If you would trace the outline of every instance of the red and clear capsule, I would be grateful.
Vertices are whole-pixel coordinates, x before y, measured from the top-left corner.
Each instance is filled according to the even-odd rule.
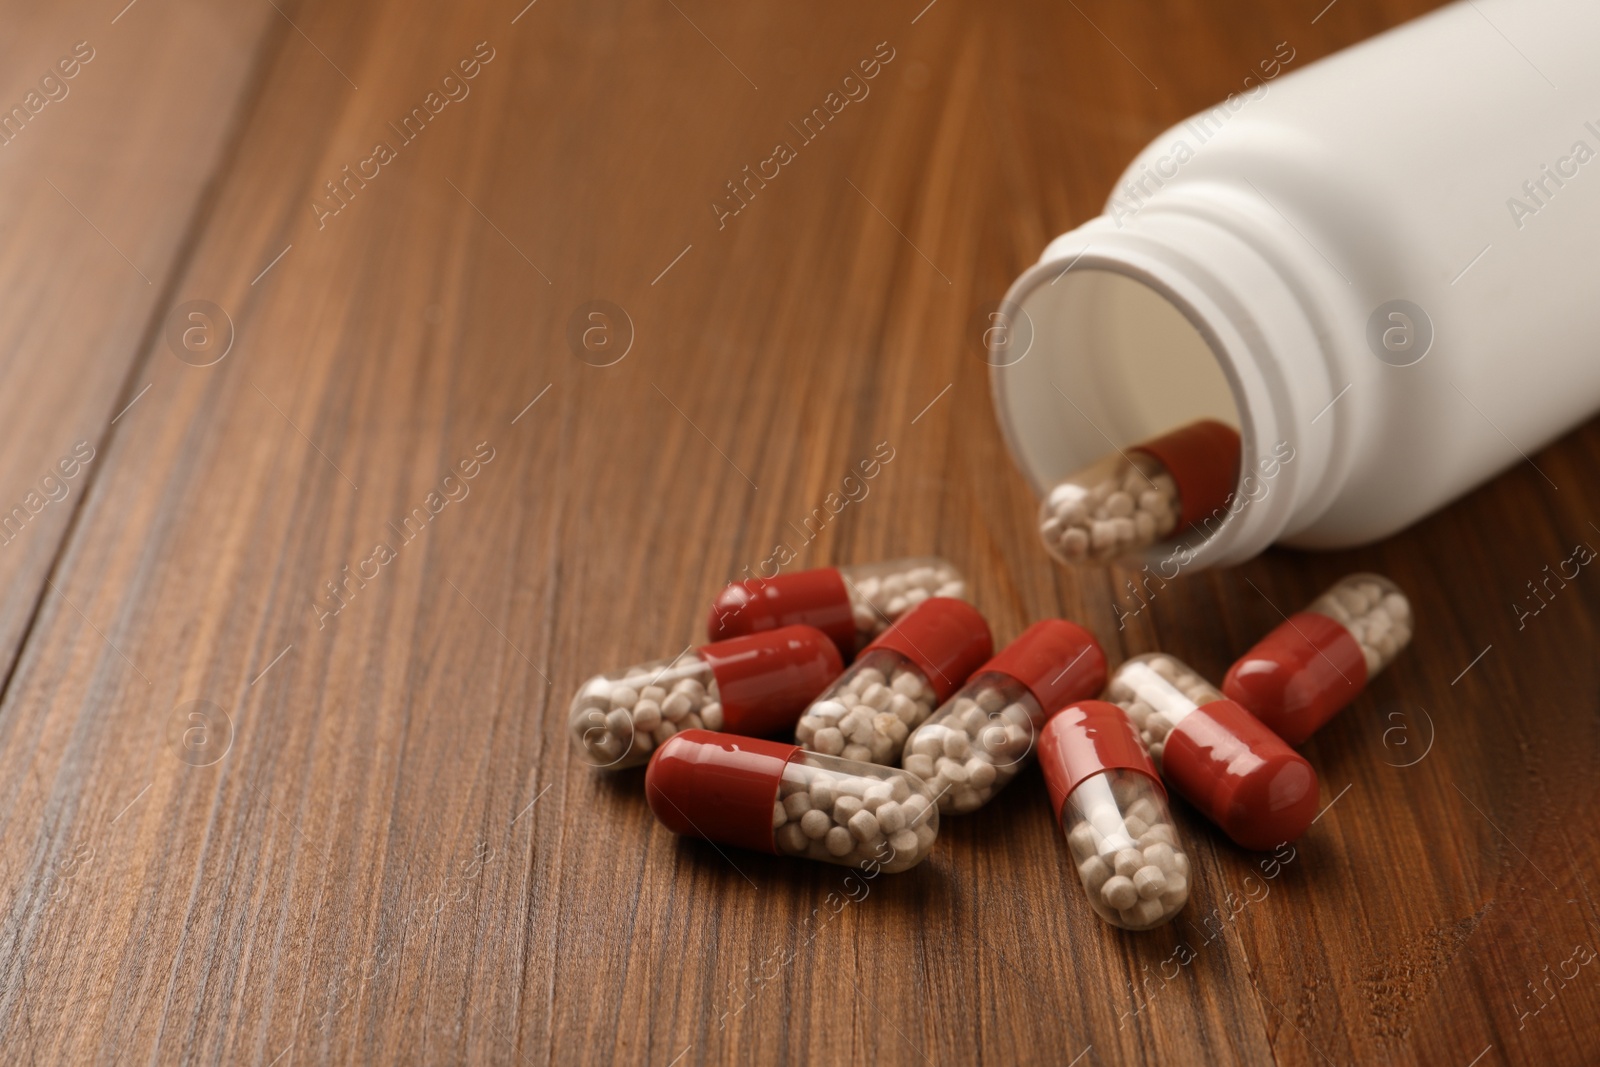
[[[1054,811],[1066,837],[1080,881],[1096,914],[1113,925],[1130,930],[1147,930],[1170,921],[1187,902],[1190,864],[1172,821],[1158,774],[1124,711],[1117,705],[1095,699],[1072,703],[1048,720],[1039,736],[1039,757]]]
[[[1360,573],[1342,579],[1301,612],[1289,617],[1234,663],[1224,680],[1223,691],[1290,744],[1300,745],[1359,694],[1369,680],[1389,664],[1412,637],[1413,617],[1409,601],[1393,582],[1381,575]]]
[[[1125,662],[1113,673],[1107,695],[1125,710],[1164,780],[1240,846],[1262,851],[1299,838],[1317,814],[1318,778],[1309,763],[1238,704],[1228,699],[1182,662],[1163,654],[1145,654]]]
[[[1058,560],[1067,564],[1105,563],[1181,534],[1206,517],[1223,511],[1239,477],[1240,439],[1236,429],[1214,420],[1201,420],[1129,448],[1109,454],[1062,480],[1048,493],[1039,510],[1039,531],[1046,548]]]
[[[1051,619],[1034,624],[981,667],[962,688],[910,734],[903,748],[901,765],[929,783],[944,815],[976,811],[1014,778],[1033,756],[1037,734],[1050,716],[1067,704],[1099,694],[1106,682],[1106,659],[1096,639],[1086,630],[1065,620]]]
[[[688,650],[673,659],[654,661],[588,679],[577,691],[569,712],[569,728],[579,752],[598,768],[621,769],[645,764],[656,747],[682,730],[702,728],[758,736],[788,732],[807,705],[841,673],[843,663],[835,645],[821,632],[809,626],[793,626],[723,641]]]
[[[907,870],[926,859],[938,834],[939,813],[926,783],[906,771],[808,752],[794,745],[690,729],[667,740],[652,757],[645,779],[646,799],[659,821],[676,834],[703,838],[721,844],[891,873]]]
[[[764,631],[798,623],[813,626],[832,637],[847,660],[899,617],[926,600],[936,597],[967,599],[967,582],[953,565],[938,557],[920,557],[883,562],[815,569],[779,575],[770,579],[752,578],[730,584],[714,600],[707,624],[707,634],[714,640]]]
[[[992,639],[987,623],[974,607],[958,599],[935,598],[921,602],[872,641],[842,675],[805,710],[795,728],[796,739],[805,749],[854,761],[891,765],[897,762],[910,731],[921,725],[992,654]]]

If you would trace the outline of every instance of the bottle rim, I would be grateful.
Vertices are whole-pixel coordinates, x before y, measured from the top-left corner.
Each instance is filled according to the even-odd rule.
[[[1153,205],[1122,229],[1103,216],[1050,242],[1040,261],[1015,280],[1001,305],[1011,327],[1026,318],[1033,297],[1071,273],[1097,271],[1117,274],[1140,284],[1178,311],[1208,348],[1231,392],[1241,440],[1240,472],[1225,515],[1121,560],[1170,578],[1182,571],[1240,563],[1311,522],[1332,498],[1328,472],[1333,440],[1342,421],[1336,405],[1322,418],[1315,417],[1334,396],[1331,365],[1302,288],[1294,282],[1289,266],[1261,251],[1260,242],[1216,220],[1214,210],[1179,210],[1172,202],[1160,211]],[[1053,413],[1037,397],[1054,395],[1052,367],[1070,363],[1063,337],[1039,337],[1039,322],[1025,321],[1030,346],[1021,355],[989,358],[992,400],[1007,447],[1036,494],[1042,498],[1056,481],[1105,454],[1068,454],[1060,433],[1049,425],[1068,405],[1058,400]],[[1132,438],[1110,443],[1125,450],[1139,442]],[[1301,343],[1284,345],[1283,337],[1297,337]]]

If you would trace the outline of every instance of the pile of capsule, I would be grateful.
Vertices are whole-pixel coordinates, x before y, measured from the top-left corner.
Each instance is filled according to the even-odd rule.
[[[714,601],[707,627],[712,642],[662,660],[589,679],[571,704],[570,726],[576,750],[596,768],[619,769],[648,763],[644,792],[655,815],[669,830],[723,844],[891,873],[913,868],[931,854],[941,818],[982,808],[1037,757],[1076,872],[1093,912],[1116,927],[1145,931],[1171,920],[1188,900],[1191,866],[1167,805],[1169,787],[1245,849],[1269,849],[1299,837],[1316,817],[1319,783],[1308,761],[1292,750],[1344,706],[1410,640],[1410,603],[1389,580],[1373,575],[1351,575],[1273,631],[1231,667],[1220,690],[1171,655],[1135,656],[1111,672],[1093,635],[1059,618],[1035,623],[999,652],[958,571],[941,559],[912,559],[852,568],[826,568],[731,584]]]

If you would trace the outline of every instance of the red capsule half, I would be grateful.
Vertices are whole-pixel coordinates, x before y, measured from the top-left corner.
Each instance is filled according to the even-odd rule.
[[[1178,532],[1186,529],[1204,517],[1224,507],[1238,480],[1241,443],[1238,430],[1215,420],[1200,420],[1133,447],[1128,451],[1143,452],[1159,460],[1176,483],[1179,503]]]
[[[791,730],[801,710],[841,673],[844,664],[836,646],[824,633],[810,626],[794,625],[758,634],[727,639],[700,647],[699,653],[709,665],[722,700],[722,731],[740,735],[763,736]]]
[[[1359,694],[1373,675],[1384,668],[1412,637],[1412,615],[1408,600],[1391,581],[1378,575],[1356,574],[1343,579],[1301,612],[1289,617],[1234,663],[1224,680],[1222,691],[1290,744],[1300,745]]]
[[[1045,724],[1040,736],[1039,756],[1054,812],[1067,837],[1078,876],[1093,910],[1104,920],[1125,929],[1146,930],[1170,921],[1187,901],[1190,866],[1167,809],[1165,789],[1132,724],[1119,706],[1104,701],[1086,700],[1069,705]]]
[[[843,663],[836,646],[826,635],[809,626],[791,626],[717,642],[687,651],[672,660],[653,661],[588,679],[574,696],[569,713],[569,728],[579,752],[598,768],[621,769],[644,764],[655,747],[683,729],[712,728],[740,734],[765,735],[791,730],[804,708],[839,675]]]
[[[962,600],[941,597],[925,600],[899,619],[869,644],[867,650],[885,649],[899,653],[919,669],[933,690],[938,704],[948,699],[993,652],[993,640],[987,622],[974,607]]]
[[[715,640],[757,633],[793,624],[809,625],[828,635],[845,655],[854,655],[856,633],[848,590],[838,569],[829,567],[778,575],[771,579],[749,579],[728,584],[713,601],[706,625],[707,635]]]
[[[930,597],[966,597],[966,581],[952,565],[936,556],[806,570],[767,578],[751,578],[727,585],[713,602],[707,622],[707,635],[715,640],[797,624],[812,625],[830,636],[847,660],[904,613]]]
[[[1046,718],[1072,702],[1086,699],[1100,692],[1105,686],[1107,665],[1103,650],[1093,635],[1081,626],[1061,619],[1047,619],[1032,625],[979,669],[977,673],[998,672],[1009,676],[1027,688]]]
[[[1157,770],[1123,709],[1114,703],[1098,700],[1083,700],[1070,705],[1047,722],[1039,738],[1039,759],[1054,813],[1059,821],[1068,796],[1086,780],[1109,770],[1130,770],[1150,778],[1163,801],[1166,795]]]
[[[659,821],[673,833],[775,854],[778,850],[774,840],[773,811],[786,763],[801,751],[797,745],[690,729],[664,742],[651,759],[645,779],[646,800]]]
[[[670,738],[652,756],[645,783],[647,801],[660,822],[673,832],[743,848],[892,873],[908,869],[926,858],[938,833],[938,810],[925,783],[903,770],[853,762],[801,750],[798,746],[691,729]]]
[[[1319,782],[1310,764],[1236,702],[1227,699],[1190,668],[1168,655],[1150,654],[1127,661],[1114,672],[1107,694],[1127,712],[1165,780],[1240,846],[1261,851],[1297,839],[1317,816]]]

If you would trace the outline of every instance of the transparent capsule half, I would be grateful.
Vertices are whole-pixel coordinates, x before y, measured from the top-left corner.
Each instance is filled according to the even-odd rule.
[[[1289,617],[1234,663],[1224,680],[1223,691],[1290,744],[1300,745],[1358,695],[1370,679],[1389,664],[1412,637],[1413,619],[1409,601],[1393,582],[1380,575],[1362,573],[1343,578],[1303,611]]]
[[[1227,698],[1177,658],[1158,653],[1135,657],[1117,668],[1108,687],[1108,696],[1125,710],[1165,782],[1242,847],[1264,851],[1298,838],[1310,826],[1318,807],[1318,779],[1309,763],[1238,703]]]
[[[1055,559],[1068,564],[1105,564],[1180,534],[1208,516],[1226,517],[1226,505],[1239,477],[1240,440],[1237,430],[1214,420],[1201,420],[1124,450],[1109,453],[1055,485],[1040,504],[1039,531],[1046,548]]]
[[[969,600],[967,582],[953,565],[938,557],[918,557],[893,561],[838,567],[850,598],[857,648],[863,648],[899,618],[923,602],[934,597]]]
[[[674,832],[739,847],[887,873],[906,871],[926,859],[938,834],[938,811],[927,785],[907,771],[820,755],[778,742],[691,730],[672,737],[656,751],[646,775],[646,797],[658,820]]]
[[[760,632],[792,624],[812,625],[830,636],[848,660],[905,613],[931,598],[969,599],[968,582],[950,562],[930,556],[807,570],[765,578],[755,577],[731,583],[714,600],[707,623],[708,636],[717,639]]]
[[[910,731],[921,725],[990,655],[993,640],[982,616],[965,601],[935,597],[919,604],[873,641],[844,673],[805,710],[795,728],[795,739],[807,750],[857,761],[891,765],[897,763]]]
[[[1040,759],[1053,806],[1066,837],[1077,877],[1094,912],[1107,922],[1128,930],[1148,930],[1172,920],[1188,900],[1190,864],[1167,808],[1164,788],[1124,712],[1113,703],[1091,700],[1072,704],[1050,719],[1040,734]]]
[[[1341,624],[1360,647],[1368,680],[1390,664],[1411,639],[1413,632],[1413,615],[1409,600],[1394,582],[1380,574],[1358,573],[1342,579],[1311,604],[1307,610],[1330,618]]]
[[[595,767],[614,770],[643,765],[656,747],[683,729],[705,729],[758,736],[787,732],[810,701],[839,675],[843,664],[834,642],[813,627],[793,626],[691,648],[671,659],[654,661],[588,679],[579,689],[569,709],[569,730],[579,754]]]
[[[1003,673],[982,669],[949,701],[905,739],[900,765],[928,782],[944,814],[966,814],[983,806],[1018,773],[1030,758],[1045,717],[1036,699],[1022,683]]]
[[[1175,658],[1161,654],[1146,654],[1129,659],[1113,673],[1108,689],[1110,698],[1123,708],[1158,770],[1162,769],[1165,746],[1169,734],[1186,718],[1201,706],[1223,699],[1223,694],[1202,677]]]
[[[906,739],[900,764],[930,783],[943,814],[963,814],[984,806],[1033,759],[1037,735],[1048,717],[1068,703],[1094,696],[1105,686],[1106,659],[1093,634],[1065,620],[1051,619],[1034,624],[980,668],[964,686]]]

